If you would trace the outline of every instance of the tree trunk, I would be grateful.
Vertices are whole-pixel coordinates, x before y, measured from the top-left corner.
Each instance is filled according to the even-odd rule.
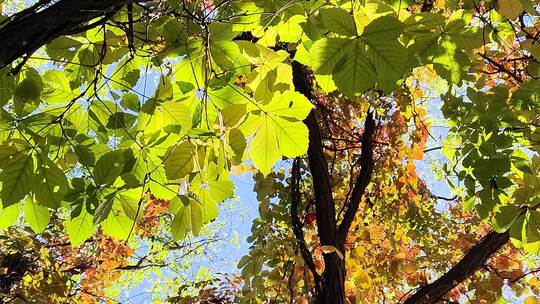
[[[344,246],[338,235],[335,211],[335,204],[333,199],[331,181],[325,156],[323,152],[322,137],[315,111],[313,109],[304,122],[308,128],[309,132],[309,138],[308,157],[310,170],[313,180],[313,189],[315,196],[315,209],[318,233],[321,245],[334,247],[343,253],[344,251]],[[345,292],[344,288],[345,274],[345,262],[334,252],[324,253],[325,268],[322,276],[322,280],[320,288],[320,293],[316,295],[318,304],[343,304],[345,301]],[[293,80],[296,91],[300,92],[310,100],[313,101],[311,74],[307,68],[296,61],[292,63],[293,71]]]
[[[0,68],[10,65],[13,61],[23,56],[29,56],[39,48],[54,39],[64,35],[79,33],[101,24],[109,18],[130,0],[61,0],[49,6],[43,5],[30,7],[16,14],[4,25],[0,29],[0,41],[2,41],[2,46],[0,49]],[[93,20],[102,17],[102,20]],[[48,3],[49,1],[39,1]]]
[[[317,298],[317,304],[345,304],[345,276],[346,272],[345,267],[345,261],[336,254],[328,254],[324,256],[325,264],[325,268],[322,279],[322,293]],[[342,252],[344,252],[344,248],[337,248]]]

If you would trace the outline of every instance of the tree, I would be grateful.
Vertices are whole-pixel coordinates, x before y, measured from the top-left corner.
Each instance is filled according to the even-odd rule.
[[[207,281],[199,301],[231,300],[250,302],[374,303],[389,300],[411,303],[459,302],[467,297],[479,302],[504,302],[503,285],[532,301],[539,292],[537,274],[540,237],[537,179],[539,175],[538,29],[539,5],[536,1],[403,1],[381,0],[357,1],[213,1],[209,0],[103,1],[44,0],[23,9],[6,1],[3,12],[19,11],[1,19],[0,36],[6,47],[0,49],[0,193],[2,226],[11,226],[23,212],[26,223],[34,232],[56,238],[68,236],[70,245],[97,246],[103,251],[127,246],[113,270],[129,267],[130,246],[155,235],[170,235],[175,241],[199,235],[205,224],[216,219],[219,204],[235,195],[230,173],[254,172],[261,218],[254,220],[251,251],[240,262],[243,290],[237,289],[237,278]],[[8,267],[6,279],[2,278],[2,292],[13,293],[26,269]],[[49,249],[40,250],[46,265],[70,259]],[[35,235],[24,235],[19,223],[14,239],[38,245]],[[429,153],[440,157],[432,170],[420,168]],[[191,301],[191,296],[171,296],[170,301]],[[440,122],[446,131],[437,138],[435,122]],[[217,285],[233,286],[221,294],[213,291]],[[434,190],[431,179],[436,175],[443,179]],[[166,230],[153,230],[148,217]],[[23,259],[17,249],[10,257]],[[63,281],[66,274],[55,270]]]

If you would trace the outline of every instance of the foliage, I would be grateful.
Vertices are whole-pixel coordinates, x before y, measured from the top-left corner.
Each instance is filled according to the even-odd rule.
[[[47,44],[26,50],[26,57],[9,61],[0,71],[0,226],[3,230],[2,293],[28,301],[43,289],[49,302],[61,302],[80,284],[79,302],[104,301],[107,291],[125,270],[155,267],[168,261],[163,256],[148,262],[149,256],[177,248],[174,243],[204,234],[204,225],[216,220],[220,204],[236,195],[230,175],[254,172],[255,188],[260,205],[260,216],[253,222],[250,252],[238,262],[243,277],[214,278],[191,286],[197,295],[171,295],[170,301],[222,301],[303,303],[321,298],[331,287],[326,283],[334,268],[340,269],[339,303],[373,303],[385,300],[405,301],[415,288],[423,286],[445,273],[484,235],[493,230],[511,237],[511,243],[485,262],[483,269],[439,296],[447,300],[504,303],[504,287],[532,301],[539,293],[537,256],[540,249],[540,119],[538,27],[540,15],[537,1],[409,1],[371,0],[263,1],[253,0],[215,1],[119,1],[121,8],[66,33],[52,33]],[[1,29],[25,19],[14,3],[0,1]],[[138,246],[147,242],[157,247],[130,265]],[[22,12],[35,15],[39,10],[54,10],[56,5],[41,1]],[[428,151],[440,157],[432,172],[424,176]],[[442,145],[434,135],[439,120],[446,129]],[[14,259],[28,259],[23,270],[12,265]],[[436,174],[443,179],[434,190],[430,181]],[[344,241],[328,240],[326,233],[342,236]],[[448,195],[433,194],[447,188],[453,192]],[[9,227],[23,216],[25,224]],[[225,284],[223,293],[215,292],[221,283]],[[79,267],[86,257],[89,264]]]

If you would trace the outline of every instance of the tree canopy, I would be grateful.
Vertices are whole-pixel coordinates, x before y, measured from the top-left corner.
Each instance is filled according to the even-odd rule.
[[[116,303],[118,291],[143,280],[154,280],[155,300],[176,303],[511,303],[540,303],[540,2],[531,0],[277,0],[46,0],[32,1],[0,0],[0,271],[0,303]],[[195,256],[207,254],[211,244],[222,237],[220,227],[236,225],[219,223],[219,209],[236,197],[234,177],[245,174],[252,177],[260,211],[252,226],[249,251],[238,261],[238,271],[208,274],[202,281],[181,276]]]

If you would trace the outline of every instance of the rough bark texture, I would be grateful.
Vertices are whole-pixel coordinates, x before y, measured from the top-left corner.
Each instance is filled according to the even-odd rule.
[[[340,242],[337,233],[337,227],[334,201],[332,195],[332,189],[330,176],[328,170],[328,164],[323,152],[322,137],[315,111],[313,109],[304,121],[309,130],[308,160],[314,187],[315,199],[315,210],[317,222],[317,228],[321,245],[332,246],[344,253],[344,244]],[[330,303],[340,304],[344,303],[345,297],[344,291],[345,271],[345,264],[336,253],[328,253],[324,255],[325,269],[322,275],[321,290],[317,297],[317,303],[323,304]],[[310,100],[315,100],[312,91],[312,81],[310,73],[306,67],[297,62],[293,62],[293,80],[296,90],[304,95]]]
[[[23,56],[29,56],[40,47],[58,37],[65,35],[78,33],[87,30],[93,26],[97,26],[109,18],[126,3],[131,2],[129,0],[61,0],[51,5],[36,11],[35,7],[29,8],[13,16],[12,20],[7,22],[4,26],[0,27],[0,39],[2,47],[0,49],[0,68],[4,67],[10,64],[15,60]],[[102,17],[101,21],[88,24],[91,20]]]
[[[362,140],[362,153],[359,163],[361,167],[360,173],[356,178],[352,197],[347,203],[344,217],[342,223],[338,226],[336,217],[335,204],[332,194],[332,185],[327,161],[323,151],[322,136],[315,108],[304,121],[309,130],[309,137],[308,158],[315,196],[315,209],[318,233],[321,245],[332,246],[344,255],[345,251],[345,240],[352,222],[357,212],[359,203],[371,178],[373,168],[372,151],[372,143],[375,130],[375,124],[372,113],[368,113],[366,120],[365,129]],[[317,295],[317,303],[323,304],[332,303],[338,304],[345,303],[345,277],[346,273],[345,262],[338,254],[333,252],[324,254],[325,269],[322,275],[320,291]],[[312,83],[311,74],[308,68],[297,62],[293,62],[293,80],[296,90],[313,102]]]
[[[359,174],[356,178],[350,198],[346,203],[346,210],[342,221],[338,229],[338,233],[341,239],[340,242],[345,242],[349,230],[358,210],[360,202],[364,194],[367,187],[371,181],[371,178],[374,166],[373,157],[373,139],[376,127],[374,118],[372,112],[368,112],[364,127],[364,132],[362,136],[362,154],[359,162],[361,169]]]
[[[509,232],[499,233],[492,231],[485,236],[481,241],[474,245],[464,257],[453,267],[445,274],[435,281],[422,287],[414,294],[403,303],[405,304],[427,304],[436,303],[448,292],[470,276],[485,264],[486,260],[490,257],[509,240]]]

